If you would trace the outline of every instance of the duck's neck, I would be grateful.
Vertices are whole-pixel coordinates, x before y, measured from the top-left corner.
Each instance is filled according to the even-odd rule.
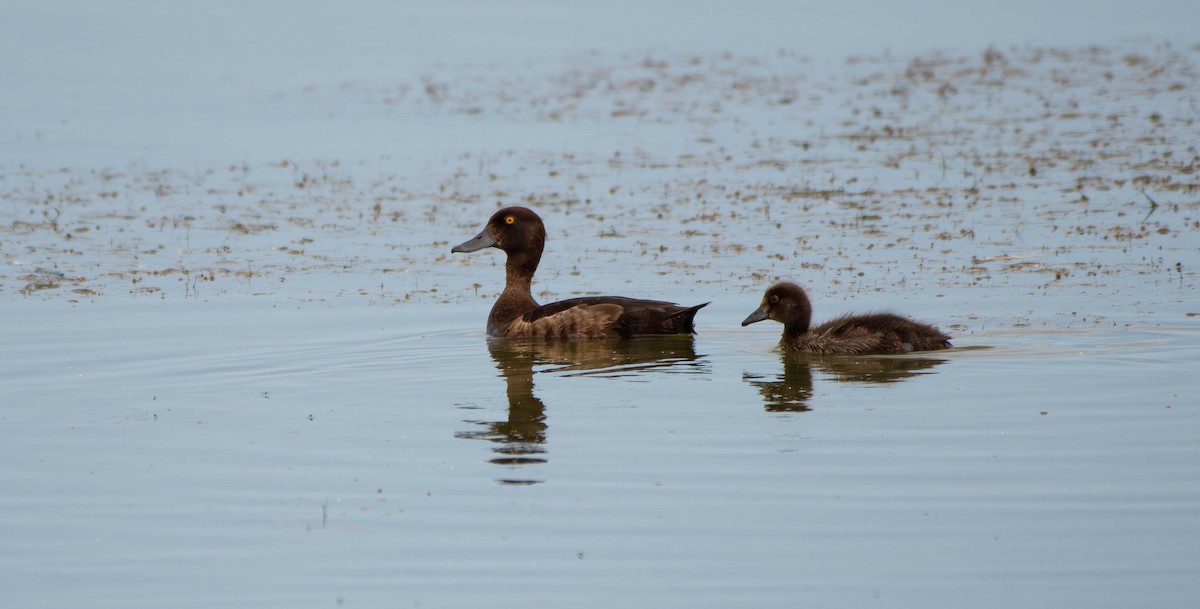
[[[519,297],[537,306],[531,294],[532,280],[539,262],[540,255],[518,252],[514,252],[507,257],[506,266],[506,278],[503,296],[513,298]]]
[[[809,329],[809,324],[790,323],[784,325],[783,335],[785,339],[790,338],[797,338],[807,333]]]
[[[538,306],[531,293],[532,279],[540,259],[541,251],[508,252],[506,263],[506,276],[505,287],[493,307],[489,316],[489,325],[511,321],[525,312]]]

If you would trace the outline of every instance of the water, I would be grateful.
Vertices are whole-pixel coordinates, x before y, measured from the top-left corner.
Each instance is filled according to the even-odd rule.
[[[27,605],[119,604],[136,588],[139,598],[195,606],[224,602],[277,605],[384,604],[459,605],[486,597],[548,604],[632,602],[694,595],[715,606],[752,598],[764,604],[788,604],[798,596],[819,603],[959,604],[1069,603],[1082,595],[1118,605],[1148,596],[1158,605],[1182,605],[1196,561],[1195,404],[1191,399],[1196,333],[1131,330],[994,335],[982,339],[990,348],[940,351],[935,358],[805,361],[783,356],[728,330],[602,351],[586,344],[489,346],[484,338],[432,307],[414,309],[431,318],[426,331],[413,332],[393,308],[213,306],[178,303],[145,307],[92,306],[64,312],[53,325],[10,330],[23,355],[6,354],[5,470],[6,572]]]
[[[4,45],[27,45],[52,22],[77,33],[71,46],[0,65],[29,96],[2,96],[8,145],[0,148],[0,439],[0,582],[8,603],[25,607],[240,606],[1009,606],[1188,607],[1200,590],[1197,364],[1200,359],[1197,49],[1179,29],[1195,8],[1177,5],[1150,23],[1060,5],[1032,30],[944,7],[902,29],[888,12],[763,6],[744,15],[758,35],[733,34],[725,9],[690,13],[691,28],[666,27],[681,13],[668,5],[623,29],[624,13],[589,9],[591,28],[536,4],[501,15],[466,3],[437,13],[358,5],[335,17],[258,5],[233,26],[219,9],[156,13],[128,3],[88,17],[79,5],[13,9]],[[545,218],[550,237],[534,291],[541,301],[599,292],[705,303],[695,337],[609,342],[488,342],[482,326],[503,277],[500,251],[451,256],[449,247],[474,235],[499,203],[531,205]],[[889,357],[806,357],[776,352],[779,325],[738,326],[776,278],[805,284],[819,321],[847,311],[895,310],[938,325],[954,336],[954,350]],[[74,62],[107,29],[83,24],[126,24],[139,34]],[[324,29],[349,34],[343,46],[287,33]],[[402,17],[408,36],[369,35]],[[797,40],[787,25],[802,17],[814,41]],[[524,23],[543,38],[514,35],[506,20]],[[924,32],[919,45],[896,31]]]

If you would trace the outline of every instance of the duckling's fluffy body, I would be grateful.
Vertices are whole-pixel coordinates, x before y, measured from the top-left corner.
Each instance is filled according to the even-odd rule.
[[[950,347],[949,337],[937,328],[901,315],[890,313],[878,313],[859,315],[844,315],[811,328],[811,304],[803,288],[793,283],[781,282],[770,287],[765,293],[760,307],[742,322],[743,326],[770,318],[784,324],[784,330],[780,343],[781,350],[822,354],[881,354],[944,349]]]
[[[479,234],[470,240],[452,248],[452,252],[472,252],[494,246],[507,254],[505,287],[490,312],[487,324],[487,335],[495,337],[543,337],[552,338],[613,337],[694,333],[694,315],[708,303],[687,308],[670,302],[612,296],[580,297],[539,306],[531,294],[532,279],[540,261],[546,237],[544,224],[536,213],[524,207],[509,207],[497,211]]]

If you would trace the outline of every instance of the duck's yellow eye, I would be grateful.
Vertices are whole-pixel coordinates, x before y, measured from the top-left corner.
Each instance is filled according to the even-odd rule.
[[[513,224],[515,221],[515,217],[510,215],[504,218],[504,222],[509,225]]]

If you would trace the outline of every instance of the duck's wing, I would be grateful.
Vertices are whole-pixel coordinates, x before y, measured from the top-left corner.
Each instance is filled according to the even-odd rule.
[[[693,317],[698,310],[707,304],[690,307],[684,307],[667,301],[645,300],[614,296],[596,296],[569,299],[543,305],[525,313],[517,324],[529,324],[520,331],[528,330],[534,336],[578,337],[631,336],[657,334],[685,334],[694,332]]]
[[[577,298],[547,304],[531,309],[509,324],[506,334],[512,336],[552,337],[559,338],[594,337],[616,337],[621,335],[617,330],[620,317],[624,310],[621,306],[593,298]]]

